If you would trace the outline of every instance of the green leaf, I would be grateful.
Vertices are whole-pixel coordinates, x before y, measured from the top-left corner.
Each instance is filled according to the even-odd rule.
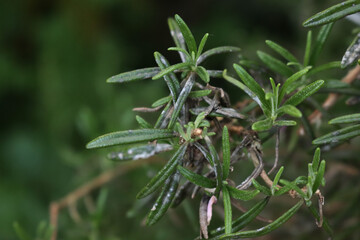
[[[224,220],[225,230],[225,234],[230,234],[232,231],[232,212],[230,196],[229,192],[226,186],[225,185],[222,189],[223,195],[224,213]]]
[[[309,65],[315,65],[316,62],[318,58],[329,35],[331,31],[333,24],[334,23],[329,23],[328,25],[322,26],[317,36],[317,38],[313,48],[311,56],[310,55]]]
[[[281,89],[280,88],[279,99],[278,101],[281,102],[286,93],[288,93],[289,86],[295,81],[302,77],[303,76],[308,72],[311,67],[307,67],[295,73],[288,78],[287,79],[284,83]]]
[[[139,129],[137,130],[131,130],[114,132],[100,136],[88,143],[86,146],[87,149],[96,148],[106,147],[116,145],[120,145],[134,143],[149,141],[157,139],[163,139],[172,138],[176,136],[172,130],[166,129]]]
[[[157,190],[165,181],[170,175],[174,173],[178,164],[183,158],[186,152],[188,145],[184,144],[180,146],[180,147],[175,153],[172,157],[167,163],[150,181],[144,188],[140,190],[136,197],[138,199],[143,198],[147,196]]]
[[[343,82],[337,79],[330,79],[326,80],[322,88],[324,89],[328,88],[329,89],[338,89],[342,88],[345,89],[349,89],[352,87],[347,83]]]
[[[307,198],[306,194],[295,184],[286,180],[282,179],[281,178],[279,182],[284,185],[289,187],[297,192],[301,197],[305,199],[306,198]]]
[[[206,83],[207,83],[211,80],[210,79],[209,75],[204,67],[200,66],[198,66],[195,71],[202,80]]]
[[[299,63],[299,62],[294,55],[289,52],[289,51],[278,44],[272,41],[268,40],[265,41],[267,45],[283,57],[290,62],[295,62]]]
[[[273,71],[280,74],[281,75],[287,77],[291,76],[293,72],[292,69],[285,64],[281,61],[273,57],[272,56],[261,51],[257,51],[257,55],[266,66]]]
[[[205,136],[204,139],[206,143],[210,153],[210,155],[214,164],[212,165],[216,178],[217,185],[215,191],[214,195],[218,196],[221,190],[222,186],[222,178],[223,180],[222,173],[222,166],[219,160],[219,157],[216,150],[208,136]]]
[[[159,220],[166,212],[170,206],[175,196],[176,190],[177,190],[180,178],[180,173],[176,172],[168,179],[167,180],[160,195],[153,206],[147,218],[146,225],[150,226],[154,224],[159,221]]]
[[[214,188],[216,187],[216,183],[215,181],[201,175],[195,173],[179,165],[178,164],[177,168],[181,174],[182,175],[189,181],[201,187],[206,188]]]
[[[308,31],[306,45],[305,49],[304,62],[304,66],[308,66],[309,64],[311,51],[312,35],[312,31]]]
[[[171,72],[167,73],[169,74],[164,75],[164,79],[169,89],[174,102],[177,100],[177,97],[180,90],[180,85],[175,73]],[[161,54],[159,52],[155,52],[154,55],[156,63],[157,63],[161,70],[163,70],[170,67],[170,65],[166,58]]]
[[[211,56],[218,54],[227,53],[235,52],[239,52],[241,49],[237,47],[229,46],[224,46],[220,47],[217,47],[206,51],[198,57],[197,62],[197,64],[201,64],[204,60]]]
[[[227,185],[228,192],[229,190],[230,195],[232,198],[244,201],[248,201],[254,198],[260,191],[258,190],[240,190],[234,187],[228,186]]]
[[[185,62],[181,63],[175,64],[164,69],[160,72],[151,78],[154,80],[161,79],[159,78],[163,77],[168,74],[176,70],[183,69],[185,69],[191,66],[192,63],[190,62]]]
[[[166,122],[167,124],[168,117],[170,113],[171,108],[170,107],[172,106],[172,102],[171,104],[170,100],[163,110],[157,120],[155,124],[154,128],[165,128],[166,126]]]
[[[106,80],[107,83],[120,83],[133,81],[138,80],[146,79],[151,78],[160,72],[160,68],[156,67],[152,67],[150,68],[145,68],[131,71],[122,73],[111,77]]]
[[[226,126],[224,126],[222,136],[222,143],[223,161],[223,180],[225,180],[228,178],[230,167],[230,143],[228,130]]]
[[[258,190],[267,196],[271,196],[272,195],[270,189],[262,185],[254,179],[252,181],[253,186]]]
[[[321,151],[319,147],[315,150],[315,152],[313,157],[312,168],[313,166],[313,170],[315,173],[318,169],[320,161],[320,157]]]
[[[191,56],[190,55],[185,49],[178,47],[170,47],[166,50],[171,51],[178,51],[179,53],[183,53],[186,57],[188,61],[191,60]]]
[[[277,126],[295,126],[297,124],[296,121],[290,120],[278,120],[274,122],[274,125]]]
[[[318,13],[306,20],[303,24],[304,27],[312,27],[321,25],[336,21],[346,16],[360,11],[360,7],[359,2],[358,0],[350,0],[338,4],[324,10]]]
[[[351,123],[355,123],[360,122],[360,113],[356,113],[358,114],[351,114],[338,117],[330,120],[329,123],[330,124],[334,124]]]
[[[284,114],[287,114],[294,117],[300,118],[302,115],[301,111],[292,105],[286,104],[288,105],[284,105],[278,109],[277,108],[277,112],[278,116],[280,116]]]
[[[320,185],[323,181],[325,171],[325,167],[326,163],[325,160],[322,160],[319,167],[315,180],[313,185],[312,190],[314,192],[318,189]]]
[[[141,117],[137,115],[136,116],[136,120],[140,126],[141,128],[145,128],[148,129],[152,128],[151,124],[146,121],[146,120]]]
[[[246,226],[261,213],[266,206],[269,201],[270,197],[266,197],[261,201],[257,203],[251,208],[246,212],[240,216],[240,217],[233,221],[232,226],[232,231],[235,232],[240,230]],[[210,232],[211,240],[218,239],[220,238],[218,237],[214,237],[212,236],[217,236],[224,233],[225,227],[221,227]]]
[[[173,149],[172,145],[163,143],[159,143],[155,144],[151,143],[150,144],[142,145],[129,148],[130,149],[125,149],[121,151],[109,153],[108,156],[109,160],[122,161],[135,160],[148,158],[154,155],[165,151],[169,151]]]
[[[320,137],[314,140],[312,143],[318,145],[323,144],[336,143],[351,139],[352,138],[353,138],[360,135],[360,124],[356,125],[340,129]]]
[[[309,77],[316,74],[321,72],[324,71],[335,68],[340,68],[341,66],[341,65],[340,61],[335,61],[331,62],[318,66],[314,68],[313,68],[308,72],[307,77]]]
[[[154,108],[161,106],[168,103],[168,102],[172,100],[172,97],[170,96],[166,96],[168,97],[164,97],[159,99],[154,102],[151,106]]]
[[[190,53],[194,52],[195,54],[197,51],[197,47],[196,42],[190,30],[186,24],[180,16],[176,14],[175,17],[175,19],[177,23],[184,38],[185,42],[187,45],[189,52]]]
[[[172,114],[168,125],[168,129],[174,128],[173,127],[177,119],[181,110],[184,105],[189,94],[190,93],[195,82],[195,79],[194,74],[190,74],[183,88],[180,93],[178,98],[175,104],[173,113]]]
[[[284,167],[282,166],[277,173],[275,177],[272,185],[271,190],[272,195],[276,194],[275,193],[275,190],[279,189],[278,188],[277,186],[279,181],[284,169]]]
[[[270,118],[266,118],[268,119],[258,121],[252,124],[252,130],[257,131],[264,131],[269,130],[272,126],[273,123],[271,119]]]
[[[207,32],[203,37],[199,45],[198,51],[196,55],[196,59],[198,59],[202,52],[208,38],[209,34]]]
[[[191,91],[188,96],[188,97],[193,98],[198,98],[206,96],[212,93],[212,90],[198,90],[196,91]]]
[[[202,113],[199,113],[194,122],[195,129],[196,128],[198,128],[201,122],[205,119],[206,115],[206,113],[204,112],[200,112]]]
[[[173,18],[169,18],[168,20],[168,24],[170,31],[170,33],[173,39],[176,46],[180,48],[186,49],[185,42],[184,38],[177,23]],[[179,53],[180,57],[183,62],[185,62],[186,58],[184,53],[180,52]]]
[[[306,86],[302,89],[296,93],[285,102],[284,105],[287,104],[291,105],[296,106],[306,99],[306,98],[310,96],[320,89],[324,82],[323,80],[318,80]]]
[[[267,234],[275,230],[285,223],[286,222],[299,210],[303,203],[303,200],[300,200],[299,202],[273,222],[261,228],[254,230],[246,231],[235,233],[223,235],[220,239],[226,239],[245,238],[250,238],[259,237]]]
[[[270,112],[270,107],[268,102],[265,99],[265,93],[264,91],[258,83],[254,80],[252,76],[247,73],[246,70],[239,65],[238,64],[234,64],[233,66],[235,70],[241,79],[244,83],[251,91],[251,92],[255,94],[261,103],[260,106],[261,106],[263,110],[269,110]],[[249,96],[253,98],[253,96],[250,96],[249,94]],[[250,93],[245,92],[248,94]]]
[[[13,225],[13,227],[15,231],[18,238],[20,238],[20,240],[31,240],[31,238],[26,231],[22,228],[18,222],[14,222]]]

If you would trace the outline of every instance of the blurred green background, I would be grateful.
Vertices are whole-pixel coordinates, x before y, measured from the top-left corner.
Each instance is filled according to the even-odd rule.
[[[304,47],[307,30],[300,25],[304,19],[338,1],[282,0],[259,0],[249,1],[231,0],[221,1],[209,0],[175,1],[157,0],[14,0],[0,2],[0,104],[1,108],[0,169],[0,239],[10,240],[16,239],[12,225],[17,220],[29,233],[34,234],[36,227],[41,220],[49,221],[48,212],[50,202],[59,199],[104,171],[117,166],[106,159],[106,150],[85,150],[86,142],[103,133],[136,127],[135,115],[132,111],[133,107],[150,105],[154,100],[166,95],[166,85],[160,81],[149,81],[120,85],[105,84],[105,80],[112,75],[138,68],[155,66],[153,52],[158,51],[166,55],[173,64],[178,61],[177,55],[165,50],[173,44],[167,26],[167,18],[177,13],[188,23],[198,41],[205,32],[210,33],[207,47],[226,45],[240,46],[247,57],[256,59],[256,49],[267,50],[264,41],[269,38],[285,46],[301,59]],[[77,204],[82,218],[80,223],[73,222],[66,209],[60,211],[58,239],[144,239],[191,239],[198,234],[198,227],[184,217],[185,212],[192,212],[196,223],[198,201],[190,201],[153,227],[144,227],[140,224],[151,204],[146,201],[136,214],[127,211],[133,207],[136,193],[146,182],[148,171],[160,167],[156,164],[144,166],[129,172],[106,185],[108,195],[100,224],[87,211],[82,200]],[[326,61],[339,60],[352,38],[351,29],[355,26],[344,19],[337,24],[322,56]],[[218,68],[229,67],[237,58],[232,55],[210,60],[207,64]],[[225,86],[232,93],[231,98],[235,103],[240,93]],[[100,192],[96,190],[91,195],[95,202]]]

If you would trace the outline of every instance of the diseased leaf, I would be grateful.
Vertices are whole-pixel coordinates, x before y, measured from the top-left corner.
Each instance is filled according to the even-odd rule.
[[[333,25],[333,23],[329,23],[328,25],[322,26],[317,36],[317,38],[312,51],[309,62],[309,65],[315,65],[316,62],[320,54],[329,35],[332,29]]]
[[[230,195],[226,186],[225,185],[222,189],[223,195],[224,213],[224,220],[225,230],[225,234],[230,234],[232,231],[232,211],[231,204]]]
[[[157,190],[165,181],[170,175],[174,173],[178,164],[183,158],[187,149],[188,144],[184,144],[180,146],[180,147],[175,153],[172,157],[167,163],[150,181],[144,188],[140,190],[136,197],[138,199],[143,198],[147,196]]]
[[[134,143],[143,142],[157,139],[161,139],[172,138],[176,136],[175,132],[171,130],[167,129],[140,129],[136,130],[130,130],[124,131],[114,132],[100,136],[87,144],[86,149],[106,147],[116,145],[120,145]]]
[[[188,48],[190,55],[192,52],[196,53],[197,51],[197,47],[196,42],[194,38],[192,33],[186,24],[180,16],[176,14],[175,17],[175,19],[177,23],[184,38],[186,44]]]
[[[120,83],[133,81],[151,78],[160,72],[160,68],[156,67],[150,67],[152,68],[147,68],[139,69],[127,72],[122,73],[111,77],[106,80],[107,83]]]
[[[283,114],[287,114],[294,117],[300,118],[302,115],[301,111],[292,105],[287,104],[282,106],[278,109],[277,108],[277,113],[279,117],[283,115]]]
[[[252,124],[252,130],[257,131],[264,131],[268,130],[272,127],[272,123],[273,123],[271,119],[270,118],[266,118],[268,119],[258,121]]]
[[[250,238],[259,237],[267,234],[275,230],[285,223],[286,222],[299,210],[303,203],[303,200],[300,200],[299,202],[273,222],[261,228],[254,230],[239,232],[238,233],[226,234],[219,239],[226,239],[245,238]]]
[[[164,79],[169,89],[174,102],[176,101],[180,90],[180,85],[175,73],[171,72],[170,72],[166,75],[164,75]],[[155,52],[154,55],[156,63],[157,63],[161,70],[163,70],[169,67],[170,67],[170,65],[166,58],[158,52]]]
[[[168,178],[162,191],[160,195],[153,206],[148,216],[146,223],[149,227],[150,226],[154,224],[159,221],[159,220],[166,212],[170,206],[174,198],[176,191],[177,190],[180,178],[180,174],[176,171],[172,176]]]
[[[235,232],[240,230],[246,226],[257,216],[261,213],[266,206],[270,198],[266,197],[261,201],[255,204],[253,207],[243,214],[240,217],[233,221],[232,226],[232,231]],[[220,239],[219,235],[223,234],[225,229],[225,227],[221,227],[210,232],[210,238],[211,240]]]
[[[341,63],[341,67],[344,68],[350,65],[359,59],[360,53],[360,33],[358,33],[353,41],[347,49],[342,59]]]
[[[154,128],[161,128],[161,129],[166,127],[168,120],[169,122],[171,112],[172,110],[171,105],[172,107],[172,103],[169,101],[168,103],[162,111],[155,124]]]
[[[145,128],[148,129],[152,128],[151,124],[146,121],[146,120],[141,117],[137,115],[136,116],[136,120],[140,126],[141,128]]]
[[[285,95],[285,93],[288,93],[289,86],[294,82],[303,76],[307,73],[308,73],[309,69],[311,69],[311,67],[307,67],[295,73],[288,78],[287,79],[284,83],[280,90],[279,95],[279,102],[280,104],[283,99],[283,98]]]
[[[184,63],[180,63],[172,65],[162,70],[154,76],[151,78],[154,80],[161,79],[159,78],[163,77],[168,74],[176,70],[183,69],[184,69],[188,68],[191,64],[191,62],[182,62]]]
[[[177,23],[173,18],[169,18],[168,20],[168,24],[170,31],[170,33],[173,39],[176,46],[180,48],[186,49],[185,41],[183,36]],[[184,53],[180,52],[179,53],[182,62],[185,62],[186,58]]]
[[[210,155],[214,164],[212,165],[216,178],[217,185],[215,191],[215,196],[218,196],[222,188],[222,166],[219,160],[219,157],[216,150],[208,136],[204,136],[206,137],[204,139],[207,145],[208,150],[209,148]]]
[[[223,180],[225,180],[228,178],[230,167],[230,145],[229,134],[228,130],[226,126],[224,126],[222,136],[222,143],[223,161]]]
[[[359,124],[348,127],[338,130],[334,131],[318,138],[311,143],[319,145],[322,144],[336,143],[351,139],[352,138],[353,138],[360,135],[360,124]]]
[[[193,183],[201,187],[206,188],[214,188],[216,187],[216,183],[215,181],[203,176],[193,172],[179,165],[177,168],[181,174],[182,175],[188,180]]]
[[[272,41],[268,40],[265,41],[267,45],[283,57],[290,62],[295,62],[299,63],[299,62],[294,55],[289,52],[289,51],[278,44]]]
[[[312,27],[321,25],[336,21],[346,16],[360,11],[360,5],[358,0],[350,0],[338,4],[324,10],[314,15],[305,21],[303,24],[304,27]]]
[[[338,117],[330,120],[329,123],[330,124],[334,124],[351,123],[355,123],[360,122],[360,113],[356,113],[358,114],[351,114]]]
[[[306,86],[302,89],[289,98],[287,101],[285,101],[284,105],[287,104],[291,105],[296,106],[306,99],[306,98],[310,96],[320,89],[324,82],[323,80],[318,80]]]
[[[231,197],[236,199],[244,201],[248,201],[254,198],[260,191],[258,190],[240,190],[236,188],[229,186],[227,186],[227,188],[229,192]]]
[[[113,152],[107,155],[110,160],[123,161],[132,160],[145,159],[162,152],[169,151],[173,149],[172,145],[168,144],[160,143],[156,143],[158,144],[149,144],[133,147],[129,149],[126,149],[122,151],[114,152]]]
[[[261,51],[257,51],[257,55],[266,66],[273,71],[280,74],[281,75],[287,77],[291,76],[293,72],[292,69],[285,64],[281,61],[275,58],[268,54]]]
[[[205,51],[204,53],[200,55],[197,61],[197,64],[200,64],[209,57],[218,54],[226,53],[237,52],[241,50],[241,49],[237,47],[229,46],[221,46],[223,47],[218,47]]]

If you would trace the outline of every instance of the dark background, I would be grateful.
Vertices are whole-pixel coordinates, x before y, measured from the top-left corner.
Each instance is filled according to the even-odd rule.
[[[205,32],[211,33],[206,48],[224,45],[241,46],[243,55],[256,60],[256,49],[270,52],[264,41],[270,39],[284,46],[302,60],[307,30],[300,24],[308,17],[338,1],[282,0],[269,1],[265,0],[244,1],[234,0],[219,1],[211,0],[206,1],[104,0],[26,0],[0,1],[0,107],[1,111],[0,166],[0,239],[16,239],[12,225],[16,220],[33,236],[40,220],[48,220],[48,210],[50,202],[58,199],[110,168],[117,166],[106,159],[106,150],[85,150],[86,143],[95,137],[104,133],[136,127],[135,116],[131,109],[137,106],[148,106],[157,99],[166,95],[166,87],[163,82],[150,80],[122,85],[105,84],[105,80],[112,75],[138,68],[155,66],[152,53],[157,50],[167,56],[172,64],[178,61],[177,54],[165,50],[173,44],[167,26],[167,19],[177,13],[185,20],[199,42]],[[156,170],[159,166],[146,165],[125,174],[106,186],[108,196],[100,226],[96,225],[91,215],[86,210],[82,200],[78,204],[83,222],[75,223],[64,208],[59,217],[59,239],[144,239],[191,239],[198,234],[197,215],[198,200],[186,202],[185,206],[171,213],[154,227],[144,227],[140,224],[151,204],[147,202],[132,218],[128,211],[134,205],[136,192],[146,183],[148,170]],[[353,37],[351,30],[355,25],[343,19],[335,26],[319,62],[339,60]],[[320,234],[308,213],[303,217],[306,224],[292,234],[302,238],[314,233]],[[206,64],[219,68],[230,67],[237,57],[224,55]],[[231,98],[234,103],[241,93],[217,81],[215,85],[225,86],[232,94]],[[185,216],[187,211],[194,214],[190,220]],[[98,190],[91,194],[96,201]],[[335,77],[342,76],[340,71]]]

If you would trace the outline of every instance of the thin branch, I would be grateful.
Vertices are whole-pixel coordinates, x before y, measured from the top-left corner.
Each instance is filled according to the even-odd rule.
[[[274,164],[272,168],[268,173],[269,175],[277,168],[279,157],[279,152],[280,136],[280,129],[281,128],[277,127],[276,132],[276,138],[275,155],[275,159]]]

